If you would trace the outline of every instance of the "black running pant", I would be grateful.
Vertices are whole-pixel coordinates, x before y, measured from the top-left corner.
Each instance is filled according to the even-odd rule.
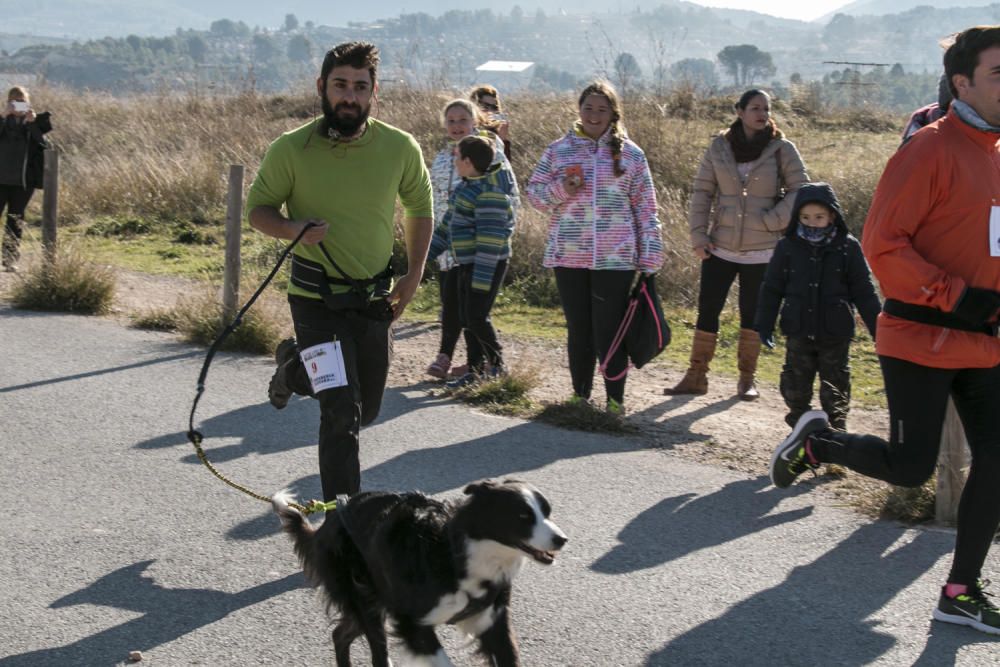
[[[953,399],[964,428],[971,452],[971,469],[959,504],[956,546],[949,582],[972,586],[980,577],[982,567],[1000,521],[1000,368],[946,369],[932,368],[890,357],[880,356],[890,416],[890,438],[888,442],[876,436],[826,432],[810,440],[812,453],[820,461],[841,464],[863,474],[900,486],[918,487],[932,475],[936,464],[948,397]]]
[[[711,333],[718,333],[720,325],[720,316],[723,309],[730,289],[737,276],[739,277],[739,300],[740,328],[753,330],[760,288],[766,271],[767,263],[753,264],[739,264],[712,255],[707,259],[702,261],[699,287],[697,329]]]
[[[590,399],[596,361],[605,359],[627,308],[635,271],[598,270],[561,268],[554,270],[562,307],[567,323],[569,364],[574,394]],[[607,373],[613,377],[627,368],[627,352],[620,347],[607,365]],[[625,377],[615,381],[604,379],[607,397],[622,403],[624,399]]]
[[[315,396],[320,402],[321,419],[319,435],[319,464],[324,500],[331,501],[339,494],[353,495],[360,490],[359,430],[374,421],[380,410],[392,355],[391,322],[370,319],[353,311],[336,311],[328,309],[321,300],[292,295],[289,300],[299,351],[325,342],[340,341],[348,385],[325,390]],[[296,394],[313,396],[311,381],[297,354],[286,368],[286,383]]]

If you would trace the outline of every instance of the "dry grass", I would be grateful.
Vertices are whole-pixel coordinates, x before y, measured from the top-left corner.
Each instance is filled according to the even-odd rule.
[[[137,220],[148,229],[183,222],[222,226],[228,164],[245,164],[249,184],[269,143],[281,133],[299,125],[318,112],[318,100],[307,89],[299,96],[265,96],[246,94],[234,97],[201,98],[154,95],[120,98],[41,87],[32,92],[37,107],[54,110],[55,131],[50,135],[61,151],[61,222],[90,224],[103,219]],[[682,88],[657,99],[645,97],[625,100],[625,121],[631,137],[645,150],[657,185],[668,258],[660,279],[663,296],[674,303],[692,304],[698,264],[690,253],[686,219],[688,193],[695,169],[711,137],[732,121],[731,99],[702,98]],[[852,229],[859,230],[879,173],[898,143],[896,127],[904,120],[871,112],[801,115],[779,101],[775,106],[777,121],[805,158],[812,179],[829,181],[841,196]],[[565,133],[575,118],[574,96],[511,96],[505,101],[512,120],[514,170],[523,186],[545,146]],[[414,134],[429,161],[444,144],[438,114],[451,94],[396,88],[383,91],[375,115]],[[545,283],[541,263],[547,224],[546,217],[525,206],[515,236],[510,278]]]
[[[30,265],[17,279],[10,293],[11,302],[17,307],[25,309],[99,315],[109,312],[114,299],[115,285],[114,275],[110,268],[92,263],[72,248],[63,250],[52,262],[39,261]]]

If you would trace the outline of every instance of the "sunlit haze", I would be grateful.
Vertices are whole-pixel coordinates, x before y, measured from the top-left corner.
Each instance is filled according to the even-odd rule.
[[[765,2],[758,0],[691,0],[697,4],[714,7],[720,7],[753,11],[779,17],[808,21],[818,18],[850,3],[843,0],[815,0],[811,2],[804,2],[800,0],[769,0]]]

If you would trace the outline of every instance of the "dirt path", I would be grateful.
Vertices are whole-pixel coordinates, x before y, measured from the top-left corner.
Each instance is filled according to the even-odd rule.
[[[650,447],[671,452],[686,459],[725,467],[751,475],[765,475],[773,446],[788,434],[783,418],[785,407],[775,385],[761,385],[761,398],[753,402],[740,401],[735,397],[736,378],[711,375],[709,394],[702,396],[664,396],[662,390],[678,381],[684,369],[655,362],[630,374],[626,390],[627,420]],[[528,369],[537,374],[538,382],[530,397],[539,404],[560,403],[571,393],[565,346],[545,340],[504,337],[505,355],[512,367]],[[171,307],[182,298],[205,289],[204,283],[116,269],[117,290],[112,316],[125,322],[136,313]],[[425,368],[436,355],[439,331],[438,323],[409,318],[396,327],[395,359],[391,368],[390,383],[395,386],[425,386],[430,392],[441,385],[425,374]],[[825,492],[844,502],[863,506],[867,511],[883,485],[851,474],[841,479],[820,477]],[[850,423],[884,435],[888,427],[885,410],[854,410],[850,414]],[[0,295],[17,279],[12,274],[0,273]],[[595,402],[604,402],[602,383],[595,381]]]

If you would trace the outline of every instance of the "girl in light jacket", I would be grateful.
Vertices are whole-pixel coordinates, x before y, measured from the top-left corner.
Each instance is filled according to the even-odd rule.
[[[474,104],[466,99],[453,99],[446,104],[441,115],[447,143],[436,155],[431,165],[430,172],[434,202],[435,226],[443,220],[448,208],[449,198],[462,179],[454,167],[454,150],[458,142],[466,136],[477,134],[486,138],[495,145],[495,163],[501,163],[510,174],[515,215],[520,202],[516,179],[503,150],[504,144],[498,136],[484,128],[485,121]],[[456,264],[447,250],[436,258],[439,266],[439,280],[441,304],[441,337],[438,355],[425,371],[433,377],[444,379],[450,374],[462,377],[468,369],[464,366],[452,366],[455,348],[462,332],[458,309],[459,287],[456,274],[450,271]]]
[[[716,346],[720,315],[734,279],[739,276],[740,333],[738,347],[738,396],[745,401],[760,397],[754,382],[761,342],[753,327],[759,291],[773,250],[788,224],[797,189],[808,180],[804,165],[794,144],[786,140],[770,116],[770,98],[764,91],[753,89],[745,92],[736,104],[737,119],[727,130],[716,136],[705,153],[694,181],[690,204],[689,222],[693,252],[702,260],[697,320],[689,367],[683,378],[675,387],[663,390],[667,394],[705,394],[708,386],[707,374]]]
[[[626,136],[619,97],[609,83],[600,81],[589,84],[578,99],[579,119],[565,136],[546,147],[525,191],[533,206],[551,215],[543,264],[553,269],[567,323],[569,364],[573,386],[573,404],[590,401],[596,360],[604,360],[626,309],[630,290],[636,271],[656,273],[664,259],[656,196],[645,153]],[[624,395],[627,355],[620,348],[608,363],[605,376],[606,408],[613,414],[624,415]],[[619,380],[606,379],[622,374]]]

